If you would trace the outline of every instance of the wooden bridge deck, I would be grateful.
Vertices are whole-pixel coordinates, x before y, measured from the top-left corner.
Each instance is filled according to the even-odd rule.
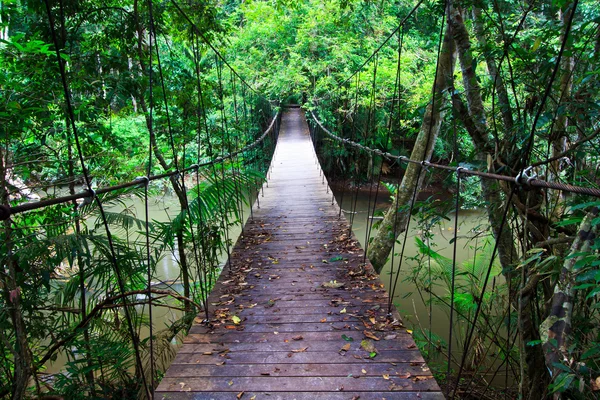
[[[388,295],[378,278],[369,273],[371,267],[362,265],[363,251],[355,239],[349,236],[345,218],[338,219],[338,204],[332,205],[316,164],[306,122],[301,109],[290,109],[284,113],[269,183],[260,199],[260,208],[254,207],[254,220],[249,220],[232,253],[230,270],[224,271],[210,296],[211,326],[194,325],[156,392],[157,399],[419,399],[440,399],[444,398],[410,335],[400,322],[386,320]]]

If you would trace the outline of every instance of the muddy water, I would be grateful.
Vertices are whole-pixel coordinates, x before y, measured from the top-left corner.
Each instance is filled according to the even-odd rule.
[[[418,237],[424,241],[424,226],[419,224],[419,218],[413,217],[410,222],[403,259],[400,264],[400,255],[405,234],[400,235],[396,246],[393,267],[391,256],[381,272],[381,279],[389,292],[394,291],[393,301],[407,326],[421,327],[446,340],[449,336],[449,307],[435,305],[435,297],[433,306],[429,307],[430,294],[422,292],[420,294],[411,278],[414,268],[421,268],[421,276],[426,278],[429,270],[428,258],[421,256],[415,238]],[[487,219],[484,210],[460,210],[458,214],[457,253],[456,264],[460,266],[472,260],[476,255],[475,247],[486,237]],[[375,196],[360,190],[356,196],[356,206],[354,206],[354,193],[345,191],[341,207],[348,220],[352,222],[352,230],[364,248],[367,242],[367,230],[372,221],[367,210],[373,210]],[[453,258],[453,246],[455,214],[451,212],[438,224],[428,229],[432,236],[428,242],[436,252],[449,259]],[[376,218],[381,216],[391,203],[390,194],[380,192],[375,209]],[[441,297],[449,293],[448,288],[438,285],[434,285],[431,292]],[[336,191],[336,199],[339,204],[343,197],[341,191]],[[370,231],[370,238],[374,237],[377,229],[373,226]],[[461,354],[452,350],[455,356]],[[473,239],[476,235],[479,239]]]
[[[183,287],[180,282],[181,274],[177,257],[177,249],[173,252],[165,252],[156,265],[152,283],[153,287],[161,289],[169,289],[183,294]],[[180,209],[177,197],[172,195],[160,195],[149,198],[149,221],[166,222],[171,220],[179,213]],[[143,199],[136,197],[120,198],[121,203],[113,207],[105,207],[108,212],[123,212],[143,220],[145,216],[145,205]],[[163,307],[152,307],[154,331],[169,327],[182,316],[181,312],[175,309]],[[59,353],[56,360],[47,364],[45,372],[51,374],[60,372],[75,352],[75,348],[69,355],[64,352]],[[112,234],[131,241],[140,241],[145,240],[137,231],[137,226],[128,234],[123,230],[112,230]],[[231,241],[235,243],[241,232],[241,226],[237,224],[229,227],[228,234]],[[250,217],[250,207],[244,203],[240,214],[244,222]],[[223,251],[218,258],[221,266],[227,261],[227,252]],[[136,306],[137,311],[144,314],[148,315],[148,308],[144,306]],[[149,335],[148,327],[143,327],[140,333],[142,339]],[[87,220],[88,224],[95,224],[94,218]],[[172,343],[176,346],[180,343]]]
[[[412,218],[402,264],[399,255],[394,256],[393,275],[391,259],[385,266],[380,277],[391,293],[396,282],[393,301],[407,325],[420,326],[445,339],[448,339],[449,321],[446,307],[434,306],[430,308],[425,302],[430,299],[428,293],[418,293],[415,284],[407,278],[418,264],[419,251],[414,237],[422,237],[424,227],[419,225],[417,218]],[[483,210],[463,210],[458,213],[459,222],[456,263],[459,265],[473,259],[474,255],[472,236],[486,227],[486,220]],[[367,211],[369,207],[373,208],[374,196],[370,197],[368,192],[358,192],[355,207],[353,194],[346,191],[341,206],[348,220],[352,220],[352,230],[361,243],[365,248],[367,227],[371,220]],[[172,289],[182,292],[182,288],[179,283],[180,273],[176,255],[168,252],[157,263],[153,284],[160,288],[169,285]],[[433,236],[430,242],[438,253],[451,259],[453,254],[453,246],[450,242],[454,237],[454,214],[451,213],[439,224],[429,230]],[[149,203],[150,220],[166,222],[173,218],[179,211],[178,200],[173,196],[154,196]],[[153,307],[153,317],[155,329],[162,329],[170,325],[182,315],[179,311],[161,307]],[[144,202],[136,197],[123,200],[128,212],[140,218],[144,218]],[[389,205],[391,200],[388,194],[379,194],[376,208],[376,215],[380,215]],[[46,372],[51,373],[59,372],[67,360],[66,354],[60,354],[58,359],[48,367]],[[229,236],[234,244],[241,231],[240,225],[235,225],[229,229]],[[441,297],[447,293],[447,289],[434,286],[432,291]],[[245,206],[243,212],[245,221],[249,216],[249,208]],[[227,255],[224,251],[220,258],[221,264],[226,261]],[[342,199],[342,194],[338,191],[335,196],[339,204]],[[121,212],[124,207],[120,206],[108,211]],[[421,268],[427,268],[427,260],[422,260]],[[398,255],[401,250],[401,245],[397,245],[395,251]],[[374,236],[377,230],[373,226],[370,236]],[[114,232],[123,238],[124,232]],[[142,331],[142,337],[147,336],[148,331]],[[148,312],[140,307],[137,311]],[[401,244],[405,235],[400,235]],[[138,239],[132,234],[131,240]]]

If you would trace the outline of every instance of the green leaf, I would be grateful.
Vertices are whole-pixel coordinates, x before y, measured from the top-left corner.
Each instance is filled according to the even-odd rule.
[[[581,357],[582,360],[600,355],[600,345],[596,345],[596,346],[584,352]]]
[[[537,37],[531,50],[532,52],[536,52],[540,45],[541,45],[542,41],[541,37]]]
[[[346,336],[348,335],[343,334],[342,334],[341,338],[348,342],[352,342],[355,340],[351,337]]]

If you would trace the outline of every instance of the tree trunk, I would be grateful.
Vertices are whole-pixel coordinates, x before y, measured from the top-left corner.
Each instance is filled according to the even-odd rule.
[[[494,172],[493,154],[495,150],[493,141],[488,133],[487,123],[480,88],[476,74],[473,68],[474,62],[470,42],[469,34],[465,26],[461,11],[451,5],[449,21],[458,52],[468,104],[467,109],[457,93],[453,94],[453,105],[457,113],[464,123],[476,147],[480,159],[487,162],[489,169]],[[511,232],[507,221],[502,225],[505,203],[501,195],[501,187],[496,180],[481,179],[483,196],[487,205],[488,216],[493,234],[498,246],[498,254],[506,279],[512,281],[517,280],[510,272],[512,268],[519,258]],[[519,310],[520,322],[519,328],[521,332],[524,344],[538,338],[535,324],[533,320],[534,310],[532,298],[535,293],[535,289],[519,297],[519,286],[513,282],[509,297],[515,309]],[[542,398],[545,386],[545,370],[543,366],[543,359],[538,347],[524,346],[526,361],[528,365],[527,372],[528,384],[523,385],[529,389],[537,388],[524,396],[531,398]]]
[[[574,65],[574,57],[568,41],[567,41],[564,54],[561,60],[560,71],[559,99],[560,105],[570,101],[572,89],[572,76]],[[567,133],[569,125],[568,111],[568,107],[558,114],[554,123],[551,135],[551,158],[564,153],[567,149]],[[563,213],[565,205],[564,196],[561,191],[555,190],[549,192],[549,203],[548,205],[550,218],[555,221],[558,220]],[[561,41],[568,35],[567,28],[573,11],[572,6],[572,2],[568,1],[562,8],[560,14],[561,30]],[[560,173],[562,169],[562,160],[558,159],[549,164],[548,177],[548,181],[558,181],[560,178]]]
[[[482,18],[481,10],[478,6],[474,5],[472,7],[472,11],[474,23],[474,29],[475,35],[479,44],[482,48],[488,70],[490,77],[494,84],[498,98],[498,102],[504,126],[505,136],[512,137],[511,133],[514,126],[514,121],[507,89],[501,74],[498,68],[495,60],[490,53],[488,47],[487,36],[484,29]]]
[[[568,348],[569,346],[568,336],[571,330],[574,288],[576,281],[575,263],[583,257],[577,254],[589,252],[597,236],[598,225],[593,225],[592,221],[597,217],[599,212],[598,208],[594,207],[586,215],[579,228],[579,234],[572,243],[569,255],[565,260],[558,280],[554,288],[554,293],[552,298],[550,314],[540,326],[540,334],[545,353],[546,365],[554,380],[563,370],[556,365],[565,365],[570,366],[571,362]]]
[[[426,108],[422,124],[410,157],[414,160],[430,160],[445,112],[447,101],[444,92],[448,90],[452,81],[452,73],[455,67],[456,53],[449,26],[447,26],[444,35],[439,61],[435,85],[432,91],[432,100]],[[380,228],[368,248],[368,257],[377,272],[381,271],[397,238],[406,228],[409,219],[408,212],[402,212],[404,207],[412,202],[412,197],[415,187],[420,188],[424,179],[424,174],[420,173],[421,165],[409,163],[392,205],[386,212]]]
[[[32,373],[32,358],[28,343],[27,332],[21,304],[21,289],[18,284],[17,276],[19,268],[15,259],[12,254],[13,248],[11,236],[12,231],[10,218],[3,222],[4,228],[4,252],[6,255],[4,261],[6,269],[6,273],[0,274],[0,286],[11,322],[14,334],[14,347],[9,348],[13,356],[14,366],[12,388],[12,399],[19,400],[24,398]],[[0,150],[0,204],[9,204],[9,198],[8,191],[6,187],[7,176],[6,163],[6,155],[4,151]]]

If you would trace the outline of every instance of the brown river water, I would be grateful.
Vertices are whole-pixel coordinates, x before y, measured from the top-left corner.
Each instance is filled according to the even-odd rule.
[[[449,327],[449,319],[447,307],[442,308],[435,305],[431,308],[423,302],[429,298],[427,293],[418,293],[414,283],[406,279],[418,263],[415,258],[420,254],[414,237],[422,237],[423,227],[419,226],[417,218],[412,218],[403,260],[393,300],[406,326],[413,326],[415,331],[420,326],[447,340]],[[459,227],[457,234],[457,265],[464,263],[474,257],[474,241],[470,239],[487,226],[484,210],[461,210],[458,215]],[[364,247],[367,225],[369,220],[367,210],[370,203],[372,208],[373,197],[369,200],[369,192],[359,191],[356,200],[356,207],[353,211],[353,195],[346,190],[341,207],[349,221],[353,212],[353,232]],[[454,237],[454,213],[450,213],[442,222],[430,229],[431,243],[435,243],[435,251],[451,259],[453,252],[453,245],[451,241]],[[173,285],[173,289],[182,289],[178,282],[180,274],[176,258],[173,254],[165,254],[156,267],[156,280],[152,283],[161,288],[161,281]],[[167,221],[177,214],[179,208],[176,197],[166,195],[152,197],[150,204],[150,219],[160,221]],[[172,309],[153,307],[153,316],[155,329],[164,328],[180,317],[180,313]],[[382,271],[381,278],[389,292],[396,278],[399,256],[395,256],[394,275],[390,275],[391,265],[389,261]],[[128,209],[141,219],[144,214],[144,203],[138,198],[124,199]],[[56,373],[63,367],[67,359],[65,354],[60,354],[57,360],[47,366],[46,373]],[[377,214],[383,212],[389,205],[391,200],[388,194],[382,195],[380,191],[376,207]],[[229,230],[229,237],[235,242],[241,231],[238,225]],[[441,296],[447,293],[446,289],[434,286],[432,291]],[[249,216],[249,207],[244,207],[244,220]],[[221,254],[221,264],[226,261],[227,254]],[[399,253],[402,245],[396,245],[395,253]],[[336,196],[338,202],[342,199],[339,191]],[[371,232],[371,238],[375,233],[375,227]],[[119,211],[116,208],[110,211]],[[399,238],[403,240],[404,234]]]

